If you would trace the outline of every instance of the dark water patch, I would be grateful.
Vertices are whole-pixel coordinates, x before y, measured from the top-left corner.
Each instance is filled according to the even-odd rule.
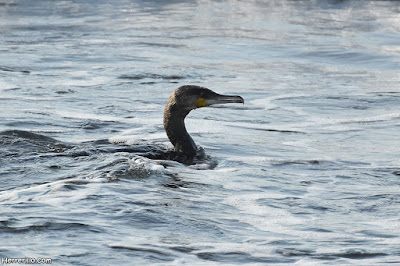
[[[83,187],[82,184],[71,184],[65,183],[67,184],[62,184],[62,186],[58,188],[58,191],[73,191],[81,189]]]
[[[170,247],[171,250],[176,251],[183,253],[189,254],[190,253],[196,250],[197,249],[186,246],[173,246],[175,247]]]
[[[272,165],[277,166],[297,165],[319,166],[324,166],[324,167],[337,165],[336,164],[336,163],[330,161],[314,159],[308,160],[299,159],[299,160],[294,159],[292,160],[273,160],[271,163]]]
[[[295,262],[295,260],[283,259],[275,260],[271,258],[263,257],[258,257],[252,256],[252,255],[245,252],[235,251],[231,251],[233,252],[202,252],[196,253],[197,257],[204,260],[223,263],[230,263],[235,262],[235,264],[242,263],[278,263],[276,262],[285,263],[291,263]]]
[[[306,133],[298,131],[286,130],[270,129],[258,129],[254,128],[252,129],[258,130],[271,132],[286,133],[291,133],[304,134]]]
[[[27,139],[39,142],[48,143],[54,143],[58,141],[53,138],[42,135],[26,131],[16,130],[8,130],[10,131],[6,131],[0,132],[0,135],[13,138],[16,139],[18,138]]]
[[[49,222],[45,222],[41,224],[29,225],[28,226],[16,227],[11,226],[2,222],[0,225],[0,232],[7,233],[24,233],[34,231],[42,231],[53,230],[60,231],[71,230],[75,230],[78,228],[88,228],[91,226],[81,223],[69,223]]]
[[[325,260],[335,260],[340,258],[355,259],[368,259],[383,256],[387,256],[388,254],[381,252],[369,252],[365,250],[361,249],[351,249],[344,252],[336,253],[325,253],[319,254],[314,251],[305,249],[286,248],[282,248],[275,251],[279,254],[289,257],[303,257],[305,256],[318,259]]]
[[[175,257],[173,254],[157,248],[151,247],[137,246],[133,246],[112,244],[108,246],[113,249],[118,250],[124,251],[135,257],[138,256],[142,258],[145,258],[153,260],[166,261],[173,261]]]
[[[314,258],[325,260],[334,260],[340,258],[354,259],[358,260],[363,259],[368,259],[376,257],[387,256],[388,254],[381,252],[369,252],[363,249],[350,249],[343,252],[337,253],[331,253],[315,254],[311,256]]]
[[[95,130],[109,126],[114,125],[115,125],[115,121],[100,121],[102,122],[96,121],[84,121],[78,125],[78,127],[87,130]]]
[[[146,42],[136,42],[135,45],[143,46],[148,47],[148,46],[153,47],[173,48],[180,48],[185,47],[185,45],[169,43],[164,43]]]
[[[49,123],[36,121],[32,120],[33,121],[26,120],[24,121],[14,121],[6,123],[5,122],[5,126],[12,128],[27,128],[31,129],[38,128],[42,128],[45,126],[50,126],[53,124]],[[30,114],[35,114],[43,116],[49,116],[49,114],[38,112],[30,112]],[[15,137],[18,134],[14,134]]]
[[[67,150],[73,147],[60,142],[53,138],[39,134],[34,133],[26,131],[16,130],[6,131],[0,132],[0,143],[3,147],[7,148],[6,153],[16,153],[21,155],[27,153],[45,153],[54,152],[59,153]]]
[[[361,249],[350,249],[344,252],[334,253],[323,253],[319,254],[312,250],[307,249],[287,248],[281,248],[276,250],[276,253],[280,254],[286,257],[309,257],[324,260],[334,260],[342,258],[353,259],[368,259],[383,256],[387,256],[388,254],[381,252],[369,252],[365,250]]]
[[[157,212],[150,207],[151,208],[141,210],[139,211],[132,209],[128,209],[123,211],[120,215],[121,220],[124,221],[134,227],[138,230],[148,230],[151,228],[153,229],[157,227],[164,227],[167,223],[168,225],[168,221],[164,219],[163,218],[160,213]],[[133,206],[133,208],[137,208],[135,207]]]
[[[306,256],[310,256],[315,253],[314,252],[314,251],[306,249],[287,248],[279,248],[281,249],[277,249],[275,252],[286,257]]]
[[[40,110],[36,111],[25,111],[26,114],[31,114],[43,116],[49,117],[51,116],[50,114],[43,111],[39,111]],[[35,122],[41,125],[44,125],[55,126],[51,123],[41,123]]]
[[[398,176],[400,171],[396,170],[398,168],[396,167],[389,167],[385,168],[373,168],[367,172],[366,171],[361,172],[364,176],[372,177],[376,180],[380,180],[381,185],[390,185],[388,184],[398,185],[400,184],[400,180],[397,178],[393,178],[393,175]]]
[[[394,195],[390,194],[374,194],[372,195],[364,196],[363,199],[372,201],[376,201],[382,199],[386,199],[390,200],[392,199],[396,199],[398,198]]]
[[[49,169],[52,169],[57,170],[63,168],[63,166],[61,165],[54,165],[56,164],[48,166]]]
[[[363,234],[364,234],[370,237],[387,238],[398,238],[399,236],[400,235],[387,234],[379,232],[372,230],[363,230],[359,232]]]
[[[367,196],[362,198],[362,203],[357,204],[362,206],[358,206],[358,211],[363,212],[371,212],[375,213],[378,212],[382,212],[383,210],[387,210],[394,206],[398,206],[398,205],[400,201],[399,196],[395,195],[387,194],[389,195],[379,195]]]
[[[66,184],[81,185],[85,185],[90,184],[90,181],[83,179],[70,179],[72,180],[68,180],[62,181]]]
[[[373,92],[373,94],[377,95],[375,96],[384,97],[388,97],[386,96],[393,97],[400,97],[400,92],[398,91],[388,91],[384,92]]]
[[[286,246],[299,246],[302,244],[297,241],[293,240],[275,240],[268,243],[269,245]],[[266,243],[265,242],[264,240],[260,241],[258,240],[254,240],[252,241],[248,241],[251,243],[256,243],[260,242],[262,244]]]
[[[128,204],[129,205],[134,205],[142,207],[146,207],[150,208],[156,206],[157,206],[159,205],[154,203],[143,201],[134,200],[130,201],[125,201],[124,203]]]
[[[18,5],[14,2],[0,2],[0,7],[3,7],[8,6],[6,7],[10,6],[14,6]]]
[[[335,178],[342,179],[346,179],[344,180],[348,179],[352,179],[353,177],[352,176],[344,175],[336,175]]]
[[[14,88],[3,89],[3,91],[17,91],[23,89],[20,87],[12,87]],[[13,98],[9,98],[13,100],[15,99]]]
[[[168,179],[166,179],[166,182],[162,182],[161,185],[167,188],[175,189],[186,188],[184,189],[193,188],[204,188],[206,185],[204,183],[193,181],[186,180],[183,178],[179,178],[178,175],[170,174]],[[185,167],[183,166],[181,165],[181,167]]]
[[[173,189],[178,188],[186,188],[188,187],[184,185],[186,184],[174,183],[167,183],[162,185],[165,187],[170,188],[175,188]]]
[[[149,73],[147,74],[128,75],[122,75],[118,78],[123,79],[139,80],[146,79],[154,79],[171,80],[181,80],[187,78],[187,77],[176,75],[169,75],[153,74]]]
[[[359,245],[369,245],[371,244],[371,240],[370,242],[369,238],[358,239],[352,238],[354,239],[350,239],[346,238],[348,239],[339,239],[341,240],[336,242],[340,243],[339,242],[344,244],[345,245],[351,244],[350,245],[350,246]]]
[[[293,130],[276,129],[270,128],[260,128],[250,127],[244,126],[230,125],[232,127],[236,127],[246,129],[261,131],[272,132],[280,133],[299,134],[306,134],[305,132]],[[243,107],[234,107],[228,106],[230,107],[224,106],[213,107],[215,108],[223,108],[236,109],[243,110]],[[246,120],[242,121],[245,122],[249,122]],[[209,119],[207,120],[212,120],[216,121],[213,119]],[[266,122],[261,122],[264,123]]]
[[[311,227],[313,228],[308,228],[304,230],[301,231],[305,231],[316,232],[327,233],[333,233],[333,231],[322,228]]]
[[[10,203],[12,204],[6,203],[6,205],[11,206],[16,209],[19,210],[37,209],[41,209],[45,207],[46,205],[47,204],[33,202],[31,201],[25,201],[27,202]]]
[[[3,258],[24,258],[26,255],[21,252],[16,251],[11,248],[11,249],[4,248],[0,248],[0,257]],[[12,265],[11,263],[10,265]]]
[[[71,89],[67,89],[69,90],[59,90],[54,92],[59,95],[71,94],[77,92]]]
[[[332,208],[319,205],[313,204],[315,205],[308,205],[307,207],[310,209],[315,210],[321,212],[333,212],[338,211]],[[316,228],[309,230],[311,231],[321,231],[319,230],[323,231],[323,229],[314,229]]]
[[[17,72],[26,74],[30,74],[31,73],[30,71],[17,68],[4,67],[0,67],[0,71],[11,72]]]
[[[88,157],[94,155],[99,152],[95,149],[94,149],[83,147],[74,147],[62,153],[54,154],[56,155],[54,156],[62,157],[69,157],[73,158],[84,157]],[[53,156],[55,155],[48,154],[50,155],[48,156]],[[44,157],[46,157],[46,155],[41,156]]]
[[[80,25],[66,24],[54,24],[46,23],[48,24],[42,23],[44,24],[33,24],[17,25],[12,28],[16,31],[28,31],[49,32],[55,32],[59,33],[64,31],[64,36],[69,33],[73,32],[77,33],[78,32],[83,32],[88,29]],[[38,37],[44,37],[43,35],[39,35]],[[47,36],[45,39],[49,39]],[[72,34],[69,36],[73,36]],[[53,38],[55,37],[54,35]]]
[[[15,218],[11,218],[6,220],[1,220],[0,223],[1,226],[9,226],[13,224],[14,224],[19,221],[19,220]]]

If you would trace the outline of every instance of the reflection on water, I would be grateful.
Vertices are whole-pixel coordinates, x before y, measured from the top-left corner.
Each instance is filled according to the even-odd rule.
[[[373,265],[398,262],[399,240],[399,133],[399,3],[394,1],[175,1],[48,1],[0,0],[0,133],[0,208],[1,257],[51,257],[56,264],[147,264],[151,263],[184,264],[280,263]],[[186,166],[173,161],[149,159],[134,148],[157,147],[163,151],[171,148],[161,122],[164,106],[173,89],[185,84],[201,85],[221,93],[242,95],[246,105],[194,110],[185,121],[192,138],[219,164],[213,170],[206,165]],[[23,130],[26,137],[13,137],[5,130]]]

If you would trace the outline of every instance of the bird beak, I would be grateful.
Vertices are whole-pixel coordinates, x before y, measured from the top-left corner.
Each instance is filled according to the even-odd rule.
[[[218,94],[218,95],[210,99],[206,99],[207,105],[221,104],[232,103],[243,103],[244,105],[244,99],[240,96],[222,95]]]

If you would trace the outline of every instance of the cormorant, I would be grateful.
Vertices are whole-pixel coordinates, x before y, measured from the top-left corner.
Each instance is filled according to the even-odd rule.
[[[38,134],[30,132],[18,130],[12,130],[0,132],[0,145],[18,145],[19,149],[23,152],[23,148],[40,152],[53,152],[50,156],[54,156],[54,151],[57,156],[69,156],[73,157],[88,156],[94,153],[106,153],[127,152],[146,157],[150,159],[165,160],[174,160],[186,164],[193,164],[197,159],[201,161],[207,158],[204,153],[201,147],[198,148],[186,130],[184,120],[191,110],[216,104],[235,103],[244,103],[243,98],[239,96],[221,95],[203,87],[192,85],[187,85],[177,88],[171,95],[165,107],[164,116],[164,127],[168,137],[174,147],[174,151],[166,150],[162,147],[151,145],[127,145],[119,146],[106,140],[91,141],[84,143],[86,145],[76,145],[67,143],[63,143],[55,139]]]
[[[238,96],[224,95],[218,94],[206,88],[193,85],[187,85],[177,88],[171,95],[165,107],[164,116],[164,127],[170,141],[173,145],[179,161],[184,161],[189,162],[196,156],[198,148],[186,130],[184,120],[191,110],[198,108],[210,106],[215,104],[236,103],[244,103],[243,97]]]

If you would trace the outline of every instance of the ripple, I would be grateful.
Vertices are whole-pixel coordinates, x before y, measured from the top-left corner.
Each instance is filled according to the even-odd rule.
[[[75,230],[78,228],[88,228],[91,226],[81,223],[73,223],[51,222],[45,222],[37,224],[19,227],[13,227],[8,225],[10,224],[6,221],[2,221],[0,227],[0,232],[7,233],[24,233],[32,231],[42,231],[53,230],[60,231],[71,230]]]
[[[108,246],[113,249],[118,250],[124,251],[130,253],[130,255],[135,256],[147,257],[150,256],[154,259],[162,261],[173,261],[176,256],[160,248],[152,247],[148,247],[136,245],[111,244]]]
[[[147,73],[149,74],[145,74],[127,75],[122,75],[118,78],[123,79],[141,80],[144,79],[153,79],[172,80],[179,80],[187,78],[188,77],[176,75],[166,75]]]
[[[30,74],[30,71],[17,68],[4,67],[0,67],[0,71],[11,72],[17,72],[25,74]],[[1,3],[0,5],[1,7]]]
[[[329,260],[337,259],[338,258],[359,259],[367,259],[376,257],[387,256],[388,254],[381,252],[370,252],[366,250],[362,249],[350,249],[343,252],[337,253],[328,253],[316,254],[312,255],[312,257],[320,259]]]
[[[225,263],[230,263],[234,261],[236,263],[291,263],[296,261],[294,260],[287,260],[281,259],[279,260],[271,258],[264,257],[256,257],[249,254],[245,252],[237,252],[233,251],[231,252],[197,252],[196,255],[200,258],[204,260]]]

